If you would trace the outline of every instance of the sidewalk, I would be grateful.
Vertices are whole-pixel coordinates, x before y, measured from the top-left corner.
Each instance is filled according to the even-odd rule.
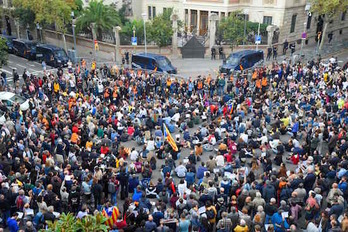
[[[320,52],[321,57],[324,58],[328,58],[337,53],[345,50],[348,49],[348,39],[347,41],[343,40],[344,41],[333,41],[329,44],[326,40],[326,42]],[[304,60],[305,61],[312,60],[318,58],[319,56],[317,52],[317,46],[313,44],[309,45],[304,45],[302,51],[302,56]],[[278,48],[278,54],[277,61],[288,60],[293,59],[291,60],[296,61],[300,59],[300,53],[301,53],[300,49],[301,45],[296,44],[296,50],[292,58],[290,54],[290,49],[288,49],[286,55],[282,55],[282,48],[280,45]],[[266,58],[267,54],[265,54]],[[267,63],[269,63],[268,60]]]

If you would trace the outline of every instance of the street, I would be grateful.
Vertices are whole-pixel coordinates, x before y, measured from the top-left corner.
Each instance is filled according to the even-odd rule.
[[[206,76],[209,74],[214,76],[218,73],[219,67],[222,63],[222,60],[211,60],[210,58],[200,59],[184,59],[178,58],[176,59],[172,59],[171,61],[174,67],[178,68],[178,76],[186,78],[201,76]],[[23,74],[24,69],[34,74],[42,74],[43,72],[41,63],[34,61],[30,61],[24,58],[9,54],[8,64],[0,69],[2,71],[6,73],[8,82],[12,82],[13,77],[12,76],[13,69],[15,68],[20,76]],[[333,53],[335,58],[337,56],[339,65],[344,65],[348,60],[348,49],[346,48]],[[279,56],[277,60],[279,62],[285,59],[290,59],[289,54],[286,56]],[[323,59],[328,59],[333,55],[322,55]],[[51,70],[52,71],[56,70],[52,67],[47,65],[47,71]],[[299,55],[299,51],[295,51],[295,55]],[[304,50],[304,54],[309,51]]]
[[[16,69],[18,74],[21,76],[23,74],[24,70],[25,69],[31,73],[36,74],[41,74],[43,73],[42,64],[36,61],[30,61],[24,58],[10,54],[9,55],[8,64],[0,69],[1,72],[5,72],[7,76],[7,81],[12,83],[13,79],[12,72],[13,74],[13,69]],[[49,70],[54,69],[50,66],[47,66],[47,70]]]

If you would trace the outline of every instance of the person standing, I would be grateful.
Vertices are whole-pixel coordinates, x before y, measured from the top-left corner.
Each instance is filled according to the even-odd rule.
[[[267,48],[267,58],[266,59],[267,61],[271,59],[272,54],[272,50],[273,50],[271,46]]]
[[[19,231],[19,224],[18,217],[18,213],[14,213],[12,217],[7,219],[7,224],[9,228],[9,231],[11,232],[15,232]]]
[[[128,197],[128,193],[129,177],[129,172],[128,174],[123,166],[121,170],[121,171],[117,178],[119,180],[121,188],[121,200],[123,200]]]
[[[211,59],[214,60],[215,60],[216,52],[216,50],[213,46],[211,49]]]
[[[274,45],[273,48],[273,60],[276,60],[277,58],[277,45]]]
[[[283,44],[283,55],[286,55],[286,51],[287,51],[289,45],[287,40],[285,40]]]

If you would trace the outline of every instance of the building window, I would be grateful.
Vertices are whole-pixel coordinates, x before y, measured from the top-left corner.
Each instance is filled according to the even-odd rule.
[[[151,17],[152,13],[151,15],[152,9],[152,7],[150,6],[148,6],[148,19],[151,20]]]
[[[341,21],[345,21],[347,11],[343,11],[345,12],[342,12],[341,19]]]
[[[225,18],[225,12],[221,12],[221,18]]]
[[[167,9],[166,7],[163,7],[163,14],[166,13]]]
[[[152,7],[152,18],[155,18],[156,16],[156,7]]]
[[[291,22],[290,33],[293,33],[295,31],[296,21],[297,15],[296,14],[292,16]]]
[[[306,26],[307,30],[310,29],[311,25],[312,16],[310,14],[307,18],[307,22]]]
[[[264,16],[263,19],[263,24],[271,25],[272,23],[272,16]]]

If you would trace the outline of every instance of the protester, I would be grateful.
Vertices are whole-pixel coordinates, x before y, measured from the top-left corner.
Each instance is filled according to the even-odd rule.
[[[219,75],[215,81],[212,76],[184,79],[157,73],[114,66],[88,69],[87,65],[74,69],[64,70],[60,68],[53,74],[48,69],[43,77],[28,73],[24,81],[18,80],[14,88],[2,81],[2,90],[15,92],[28,99],[29,109],[23,112],[17,103],[10,106],[0,103],[6,122],[1,126],[0,143],[0,205],[3,227],[16,232],[21,227],[33,231],[45,228],[47,221],[57,221],[62,212],[72,212],[78,220],[99,211],[106,217],[116,219],[107,226],[126,231],[240,231],[319,231],[346,231],[348,222],[346,207],[348,196],[348,184],[347,129],[348,115],[347,70],[342,70],[335,61],[328,64],[313,60],[306,63],[292,63],[285,60],[281,63],[275,62],[267,66],[257,68],[233,76]],[[273,58],[277,59],[277,48],[273,46],[272,50]]]

